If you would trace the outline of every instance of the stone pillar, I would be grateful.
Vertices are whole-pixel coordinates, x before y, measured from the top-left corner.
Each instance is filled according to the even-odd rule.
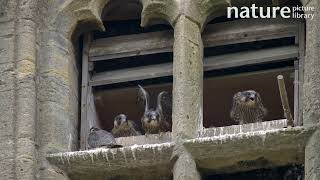
[[[200,173],[198,172],[196,164],[193,158],[187,151],[182,151],[184,152],[180,153],[178,158],[173,168],[173,179],[176,180],[200,180],[201,178]]]
[[[183,139],[194,138],[198,135],[198,130],[202,128],[203,112],[203,46],[201,36],[201,32],[198,25],[182,14],[176,22],[174,29],[174,49],[173,72],[173,123],[172,132],[175,139]]]
[[[53,153],[77,150],[78,130],[78,107],[79,103],[78,98],[78,77],[79,75],[75,63],[75,58],[72,49],[72,43],[59,32],[49,31],[42,33],[41,46],[39,53],[40,57],[39,66],[39,85],[38,89],[39,95],[39,111],[38,136],[40,144],[39,160],[40,170],[38,173],[39,179],[52,179],[63,180],[68,179],[67,175],[49,164],[46,159],[46,154]]]
[[[36,40],[37,24],[36,26],[37,18],[37,0],[26,0],[24,1],[18,1],[17,15],[18,17],[16,25],[16,60],[16,100],[16,113],[15,132],[16,146],[15,150],[16,156],[15,162],[16,174],[16,179],[21,179],[30,180],[35,179],[36,151],[35,146],[35,140],[36,108],[37,107],[36,100]]]
[[[316,8],[314,12],[315,16],[314,19],[306,19],[306,51],[304,72],[304,81],[303,90],[304,94],[303,99],[303,119],[305,127],[315,127],[316,125],[317,130],[309,140],[306,146],[305,151],[305,180],[316,180],[320,179],[320,131],[319,127],[320,117],[320,33],[319,35],[320,27],[320,2],[317,0],[310,0],[303,5]]]
[[[173,72],[173,127],[172,129],[173,137],[177,143],[177,160],[175,163],[173,170],[173,176],[175,180],[200,180],[200,176],[197,170],[196,164],[192,157],[182,145],[179,145],[180,141],[184,139],[188,139],[197,137],[198,132],[202,127],[203,111],[202,113],[203,99],[203,46],[201,36],[201,32],[199,26],[184,15],[181,15],[176,22],[174,29],[174,49]]]

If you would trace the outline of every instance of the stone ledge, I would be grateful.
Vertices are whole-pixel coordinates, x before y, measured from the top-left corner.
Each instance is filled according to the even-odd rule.
[[[282,119],[280,120],[266,121],[257,123],[253,123],[240,125],[235,125],[223,127],[219,127],[205,128],[200,135],[200,137],[207,137],[220,136],[230,134],[228,135],[235,134],[251,132],[266,130],[280,129],[286,127],[287,127],[287,121],[286,119]]]
[[[66,171],[70,175],[83,175],[106,176],[110,175],[114,176],[119,175],[140,175],[153,173],[162,174],[170,174],[170,160],[174,145],[173,143],[165,143],[161,144],[135,145],[129,147],[110,149],[101,148],[85,151],[69,152],[52,154],[46,155],[49,162]]]
[[[199,138],[186,140],[183,144],[197,162],[197,166],[204,172],[208,172],[225,173],[251,170],[260,168],[264,168],[280,166],[291,164],[299,164],[304,162],[304,148],[308,137],[312,134],[314,129],[307,129],[303,127],[293,127],[286,128],[287,124],[285,119],[250,124],[204,129]],[[117,141],[127,147],[115,149],[107,149],[101,148],[92,150],[52,154],[46,155],[49,162],[64,170],[71,176],[81,175],[90,177],[92,175],[103,177],[110,176],[137,176],[154,174],[163,175],[170,175],[172,164],[171,159],[174,149],[175,144],[171,142],[171,137],[170,133],[165,133],[161,135],[152,135],[121,138],[117,138]],[[133,143],[147,143],[144,145],[138,145]],[[151,143],[161,143],[159,144],[149,144]]]
[[[196,160],[198,167],[204,171],[220,173],[225,173],[243,171],[262,168],[281,166],[291,164],[299,164],[304,162],[304,150],[305,144],[309,136],[312,134],[313,130],[309,129],[308,130],[302,127],[296,127],[292,128],[282,128],[243,132],[236,134],[225,134],[209,137],[204,137],[188,140],[183,144]],[[229,128],[238,128],[237,126],[232,126]],[[276,122],[267,122],[270,124]],[[250,124],[245,126],[251,126]]]
[[[136,136],[126,137],[122,137],[116,138],[116,142],[121,145],[124,146],[140,145],[147,144],[158,144],[171,142],[171,132],[167,132],[165,133],[157,134],[153,134]]]

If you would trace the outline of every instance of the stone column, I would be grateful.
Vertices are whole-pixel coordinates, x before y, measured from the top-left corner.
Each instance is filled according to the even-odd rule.
[[[184,151],[180,153],[178,158],[174,165],[173,170],[173,179],[176,180],[200,180],[201,178],[200,173],[198,172],[196,163],[191,155],[185,150],[182,150]]]
[[[16,178],[21,179],[30,180],[35,179],[36,151],[35,146],[36,117],[36,110],[37,106],[36,101],[36,40],[37,24],[36,26],[37,18],[37,0],[27,0],[25,1],[18,1],[17,15],[18,17],[16,27],[17,34],[16,37],[16,100],[16,120],[15,124],[16,148],[15,147],[16,154],[16,158],[15,162],[16,166]]]
[[[201,36],[201,32],[199,26],[184,15],[181,15],[178,19],[174,27],[174,49],[173,72],[173,125],[172,129],[173,137],[177,143],[177,150],[178,152],[177,157],[178,157],[173,169],[173,176],[175,180],[195,180],[200,179],[200,175],[197,169],[196,164],[192,157],[183,146],[179,145],[180,141],[184,139],[188,139],[197,137],[198,132],[202,127],[203,114],[202,110],[203,102],[203,46]]]
[[[196,138],[198,131],[202,126],[203,114],[202,110],[203,102],[203,46],[201,36],[201,32],[198,25],[182,14],[176,22],[174,29],[174,49],[173,72],[173,123],[172,132],[175,139],[181,139]]]
[[[304,6],[315,7],[314,15],[316,16],[312,19],[306,19],[306,51],[304,72],[304,81],[303,90],[304,94],[303,99],[303,116],[304,126],[308,128],[311,127],[316,127],[317,129],[313,136],[309,140],[306,146],[305,151],[305,180],[316,180],[320,179],[320,131],[319,127],[320,117],[320,33],[319,35],[320,27],[320,2],[317,0],[311,0],[304,3]]]

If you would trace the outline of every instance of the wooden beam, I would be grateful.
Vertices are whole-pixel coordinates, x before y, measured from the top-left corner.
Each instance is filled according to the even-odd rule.
[[[238,20],[215,24],[209,24],[203,33],[203,42],[205,47],[210,47],[249,42],[267,40],[288,37],[296,36],[298,33],[298,21],[291,19],[244,19],[242,20]]]
[[[93,43],[89,53],[90,61],[95,61],[112,59],[126,57],[159,53],[168,52],[172,52],[173,42],[173,31],[159,31],[161,32],[141,33],[143,34],[126,35],[95,40]]]
[[[305,54],[305,27],[306,29],[305,24],[306,23],[300,22],[299,29],[299,36],[298,34],[299,41],[298,39],[299,45],[299,75],[298,79],[299,93],[299,106],[298,104],[299,110],[299,116],[298,120],[297,125],[302,126],[303,124],[303,92],[304,76],[304,72]]]
[[[205,71],[221,69],[226,68],[236,67],[244,65],[250,65],[254,64],[265,63],[275,61],[280,61],[298,57],[298,47],[294,46],[285,46],[287,47],[282,47],[252,51],[241,52],[223,55],[209,57],[204,59],[204,69]],[[147,79],[155,78],[160,77],[171,76],[173,71],[172,67],[172,63],[165,63],[163,64],[153,65],[131,68],[112,71],[100,73],[93,75],[91,81],[88,83],[92,86],[106,85],[111,84],[131,81]]]
[[[91,34],[85,34],[83,39],[83,43],[82,62],[82,75],[81,94],[81,121],[80,140],[80,149],[82,150],[86,149],[87,143],[87,133],[89,130],[88,131],[87,120],[87,100],[88,90],[89,74],[88,53],[91,40]]]
[[[252,51],[248,51],[228,54],[224,55],[214,56],[209,57],[204,59],[204,70],[206,71],[227,68],[236,67],[246,65],[250,65],[275,61],[280,61],[298,57],[299,53],[298,52],[298,47],[296,46],[284,46],[286,47],[281,47]]]
[[[290,109],[290,105],[289,104],[287,92],[285,84],[285,81],[283,75],[279,75],[277,76],[278,82],[279,90],[282,104],[285,117],[287,120],[287,125],[293,127],[294,125],[294,123]]]
[[[203,34],[203,42],[205,47],[209,47],[256,41],[261,40],[266,40],[279,38],[296,36],[298,33],[298,20],[286,19],[245,19],[243,20],[239,20],[208,25]],[[161,31],[159,32],[155,32],[120,36],[101,39],[98,39],[93,42],[89,52],[90,61],[97,61],[134,56],[168,52],[172,52],[173,46],[173,31]]]

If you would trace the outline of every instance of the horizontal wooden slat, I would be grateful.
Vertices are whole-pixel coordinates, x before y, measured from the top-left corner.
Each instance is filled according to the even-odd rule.
[[[273,61],[279,61],[298,57],[299,53],[299,48],[296,46],[284,46],[286,47],[281,47],[252,51],[241,52],[223,55],[217,56],[212,56],[204,59],[204,71],[213,70],[241,66],[246,65],[250,65],[254,64],[265,63]]]
[[[244,52],[235,53],[223,55],[209,57],[204,59],[204,71],[226,68],[235,67],[245,65],[264,63],[274,61],[279,61],[298,57],[298,47],[294,46],[287,46],[285,47],[281,47],[261,50]],[[167,76],[171,76],[173,72],[173,68],[172,63],[163,63],[165,64],[151,65],[147,66],[124,69],[94,74],[89,84],[92,86],[104,85],[118,83],[131,81],[161,77]]]
[[[298,31],[298,26],[299,22],[297,20],[287,19],[244,19],[242,20],[232,21],[208,25],[203,34],[203,42],[205,47],[209,47],[216,46],[239,43],[250,42],[260,40],[265,40],[278,38],[295,36]],[[172,52],[173,46],[173,31],[161,31],[159,32],[155,32],[120,36],[101,39],[98,39],[93,42],[89,51],[90,61],[95,61],[142,55],[167,52]]]
[[[209,47],[240,43],[250,42],[257,41],[275,39],[279,38],[296,36],[298,32],[298,21],[291,19],[245,19],[241,20],[233,21],[221,23],[208,25],[203,34],[203,42],[205,47]]]
[[[173,31],[159,31],[161,32],[141,33],[143,34],[127,35],[114,37],[95,40],[93,43],[89,52],[90,56],[90,61],[95,61],[111,59],[124,57],[128,57],[140,55],[144,55],[157,53],[170,52],[172,51],[173,39]]]
[[[144,79],[148,79],[160,77],[168,76],[172,75],[172,63],[166,63],[164,64],[154,65],[139,67],[119,70],[100,73],[93,75],[92,80],[90,83],[91,86],[105,85],[110,84],[125,82],[139,80]]]

